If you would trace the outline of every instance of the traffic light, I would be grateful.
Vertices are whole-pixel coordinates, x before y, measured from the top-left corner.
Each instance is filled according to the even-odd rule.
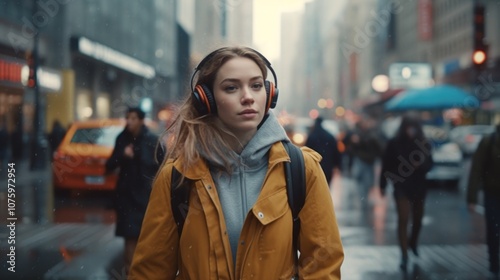
[[[27,65],[29,70],[28,75],[27,86],[31,88],[34,88],[36,85],[36,77],[35,62],[34,57],[31,52],[26,55]]]
[[[473,33],[474,39],[474,49],[476,49],[480,48],[484,45],[485,29],[485,10],[484,6],[480,5],[475,5],[474,10],[473,29],[474,35]]]
[[[484,42],[485,34],[485,6],[477,4],[474,7],[473,32],[473,52],[472,59],[473,65],[477,68],[482,69],[485,65],[487,61],[487,55],[488,45]]]
[[[472,59],[474,64],[477,65],[483,65],[486,61],[486,54],[485,50],[479,49],[474,50],[474,51]]]

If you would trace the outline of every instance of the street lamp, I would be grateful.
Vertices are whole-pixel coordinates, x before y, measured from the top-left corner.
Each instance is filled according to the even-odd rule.
[[[34,33],[33,50],[31,54],[32,63],[30,71],[31,84],[28,84],[28,86],[32,85],[34,97],[34,106],[35,106],[33,122],[33,133],[31,139],[31,145],[30,168],[32,170],[44,169],[46,157],[45,154],[47,145],[43,130],[44,126],[44,119],[42,115],[42,109],[39,82],[38,78],[39,60],[39,37],[40,29]],[[33,0],[33,15],[38,14],[38,5],[36,0]]]

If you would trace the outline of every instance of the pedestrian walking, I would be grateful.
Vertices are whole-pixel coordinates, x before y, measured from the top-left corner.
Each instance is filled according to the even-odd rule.
[[[305,201],[299,215],[300,229],[298,247],[301,256],[296,267],[293,247],[292,214],[288,204],[285,174],[285,165],[290,159],[283,142],[290,141],[275,115],[269,109],[276,105],[278,95],[277,78],[268,60],[257,51],[246,47],[224,47],[211,52],[200,62],[192,76],[191,91],[180,107],[172,126],[167,131],[167,157],[154,183],[153,190],[130,273],[130,279],[289,279],[298,273],[301,279],[340,279],[340,268],[343,261],[343,250],[328,185],[319,163],[320,155],[306,147],[302,148],[305,166],[306,190]],[[181,180],[188,180],[190,184],[181,184],[180,188],[188,188],[188,207],[184,225],[180,232],[173,215],[171,199],[171,184],[173,169],[181,174]],[[273,73],[274,83],[266,80],[268,69]]]
[[[0,171],[7,170],[8,151],[9,147],[9,135],[4,121],[3,121],[1,122],[0,123]]]
[[[13,131],[11,132],[10,137],[11,157],[10,161],[12,162],[16,162],[17,163],[22,161],[25,156],[26,155],[22,152],[25,148],[24,134],[22,128],[21,129],[17,123]]]
[[[322,124],[323,118],[318,116],[315,120],[314,125],[310,133],[307,138],[305,145],[319,153],[322,157],[320,164],[325,174],[327,181],[330,186],[333,176],[334,172],[334,168],[340,168],[341,160],[341,153],[339,152],[337,140],[333,135],[323,128]]]
[[[388,181],[392,182],[394,190],[393,195],[396,205],[398,220],[397,233],[401,254],[401,261],[400,265],[401,269],[406,270],[408,261],[408,248],[410,248],[414,255],[418,257],[418,240],[422,225],[427,188],[425,178],[427,173],[432,167],[433,161],[431,152],[432,146],[425,137],[420,122],[416,119],[405,116],[402,120],[401,124],[395,137],[389,140],[383,154],[380,181],[380,191],[383,196],[385,193]],[[408,235],[408,225],[410,221],[410,216],[412,225],[409,237]]]
[[[489,263],[489,269],[497,278],[499,275],[499,258],[500,236],[500,172],[500,124],[497,124],[495,132],[482,138],[472,158],[471,167],[467,189],[467,194],[466,198],[470,210],[475,211],[476,204],[478,203],[478,195],[480,190],[482,190],[485,211],[486,233],[486,241],[488,249]]]
[[[114,191],[114,207],[116,214],[116,224],[115,235],[125,238],[125,252],[124,259],[127,272],[131,263],[144,216],[149,199],[152,183],[161,162],[163,160],[161,147],[157,146],[159,138],[146,127],[144,123],[145,113],[139,108],[128,108],[126,115],[126,127],[117,137],[114,149],[111,156],[106,163],[106,174],[119,168],[119,175],[116,187]]]
[[[349,137],[349,143],[352,159],[352,177],[355,181],[358,189],[359,198],[363,207],[367,206],[370,191],[375,184],[375,164],[382,154],[383,148],[375,132],[374,132],[369,120],[363,119],[356,124],[356,128]]]
[[[54,153],[62,141],[66,133],[66,131],[59,120],[55,120],[53,123],[52,129],[48,137],[49,142],[51,151],[51,155]]]

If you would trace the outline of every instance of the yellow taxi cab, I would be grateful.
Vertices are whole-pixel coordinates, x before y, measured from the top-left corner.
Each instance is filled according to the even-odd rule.
[[[117,135],[124,130],[126,123],[124,119],[101,119],[99,120],[77,121],[71,125],[61,143],[53,155],[52,169],[53,177],[53,183],[55,191],[62,190],[114,190],[118,178],[116,172],[105,176],[105,163],[112,153]]]

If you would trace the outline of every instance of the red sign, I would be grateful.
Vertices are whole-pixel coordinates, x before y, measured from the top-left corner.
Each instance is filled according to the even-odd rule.
[[[432,17],[432,0],[419,0],[418,3],[418,28],[419,36],[420,40],[425,41],[432,40],[432,30],[433,26]]]
[[[17,83],[21,84],[21,72],[23,65],[22,65],[18,63],[11,62],[0,59],[0,82],[7,81],[5,82]]]

